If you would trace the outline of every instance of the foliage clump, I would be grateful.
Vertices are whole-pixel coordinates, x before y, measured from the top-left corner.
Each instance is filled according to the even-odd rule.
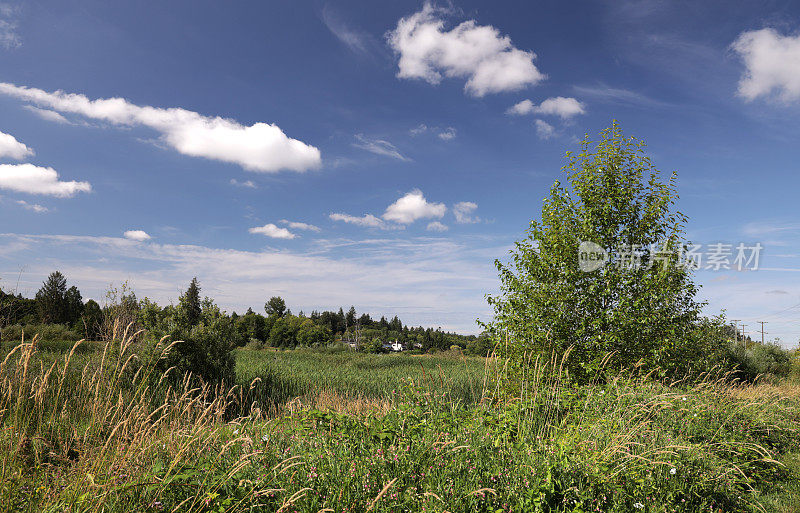
[[[501,282],[501,294],[487,298],[496,318],[488,326],[498,340],[498,348],[510,361],[512,379],[524,366],[524,361],[539,354],[561,356],[571,351],[571,356],[566,362],[573,378],[584,379],[607,362],[614,367],[627,367],[638,364],[669,369],[687,370],[699,362],[693,357],[701,347],[693,337],[701,306],[694,298],[697,291],[689,268],[681,264],[679,256],[686,245],[683,233],[686,217],[674,208],[678,198],[675,172],[665,182],[644,151],[644,143],[632,137],[626,138],[618,124],[612,123],[593,148],[587,135],[578,154],[566,153],[566,184],[556,180],[542,206],[541,219],[531,221],[526,237],[515,244],[507,264],[496,260]],[[579,266],[579,251],[582,242],[591,242],[604,250],[609,258],[601,268],[589,272]]]

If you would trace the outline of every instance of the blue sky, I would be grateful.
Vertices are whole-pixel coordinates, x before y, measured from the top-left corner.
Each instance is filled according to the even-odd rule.
[[[791,2],[460,2],[432,4],[417,2],[171,2],[0,2],[0,286],[32,295],[49,272],[58,268],[89,297],[100,298],[109,285],[127,280],[139,294],[164,302],[174,301],[192,276],[227,310],[259,309],[269,295],[282,295],[294,311],[353,305],[360,311],[399,316],[408,323],[476,333],[475,319],[490,316],[483,296],[498,289],[493,260],[504,256],[538,212],[563,163],[563,156],[586,132],[593,136],[617,118],[626,133],[644,139],[658,169],[679,172],[680,207],[690,218],[688,237],[697,243],[763,244],[759,271],[700,271],[697,275],[710,315],[723,309],[755,330],[755,321],[768,321],[768,335],[794,347],[800,337],[800,221],[797,205],[800,122],[800,6]]]

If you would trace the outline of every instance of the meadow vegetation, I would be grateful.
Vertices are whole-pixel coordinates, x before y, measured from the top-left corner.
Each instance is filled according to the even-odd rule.
[[[207,298],[202,300],[195,280],[176,305],[160,306],[122,290],[92,312],[83,329],[103,341],[73,342],[54,328],[42,338],[5,330],[0,349],[0,511],[91,511],[324,512],[421,511],[439,512],[618,511],[800,511],[800,362],[797,354],[771,344],[734,343],[724,318],[703,318],[689,268],[664,268],[670,260],[642,269],[607,268],[593,274],[577,270],[576,243],[587,236],[610,248],[622,241],[644,244],[666,238],[670,247],[681,248],[684,218],[672,209],[677,195],[673,181],[663,184],[636,142],[612,125],[594,151],[587,142],[565,168],[571,186],[555,185],[541,215],[512,253],[509,263],[498,262],[502,294],[489,300],[496,313],[480,338],[404,326],[398,319],[375,321],[342,311],[292,315],[278,297],[269,299],[262,314],[228,315]],[[51,276],[36,300],[4,295],[0,304],[17,308],[16,318],[75,324],[81,317],[74,293],[61,278]],[[402,337],[416,350],[396,354],[372,354],[387,337]]]

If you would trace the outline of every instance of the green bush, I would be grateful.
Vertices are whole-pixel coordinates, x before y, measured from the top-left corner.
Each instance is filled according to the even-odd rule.
[[[738,370],[738,376],[748,381],[752,381],[759,377],[770,379],[777,378],[785,378],[791,375],[793,369],[791,353],[774,343],[761,344],[753,343],[746,345],[742,343],[729,345],[729,353],[731,362]]]
[[[39,340],[46,341],[69,341],[73,342],[82,339],[81,335],[67,326],[62,324],[30,324],[24,325],[16,324],[0,329],[0,340],[7,341],[18,342],[22,340],[23,334],[28,342],[35,335],[39,335]]]

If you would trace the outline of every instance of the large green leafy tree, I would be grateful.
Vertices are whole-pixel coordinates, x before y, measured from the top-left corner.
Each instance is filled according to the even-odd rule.
[[[268,316],[273,317],[283,317],[286,313],[286,306],[285,302],[281,297],[277,297],[273,296],[265,303],[265,311]]]
[[[574,378],[581,379],[594,374],[604,357],[612,353],[611,366],[627,366],[641,362],[649,366],[674,367],[682,365],[681,359],[692,342],[692,333],[701,305],[694,300],[696,289],[689,270],[678,261],[679,250],[685,247],[683,229],[686,218],[674,209],[677,196],[674,174],[665,182],[644,152],[644,143],[634,138],[625,138],[619,126],[615,123],[601,133],[601,139],[593,149],[587,135],[582,143],[580,154],[567,153],[564,169],[568,183],[555,182],[543,204],[540,221],[532,220],[526,237],[515,244],[508,263],[496,262],[501,282],[500,295],[487,297],[496,317],[488,326],[499,341],[498,349],[509,358],[512,379],[535,354],[563,355],[571,348],[567,364]],[[591,272],[579,269],[579,248],[582,241],[591,241],[607,251],[612,262]]]
[[[104,321],[103,313],[99,305],[96,301],[90,299],[85,305],[83,311],[80,324],[82,325],[83,331],[83,336],[88,340],[98,340],[102,335],[102,328]]]

